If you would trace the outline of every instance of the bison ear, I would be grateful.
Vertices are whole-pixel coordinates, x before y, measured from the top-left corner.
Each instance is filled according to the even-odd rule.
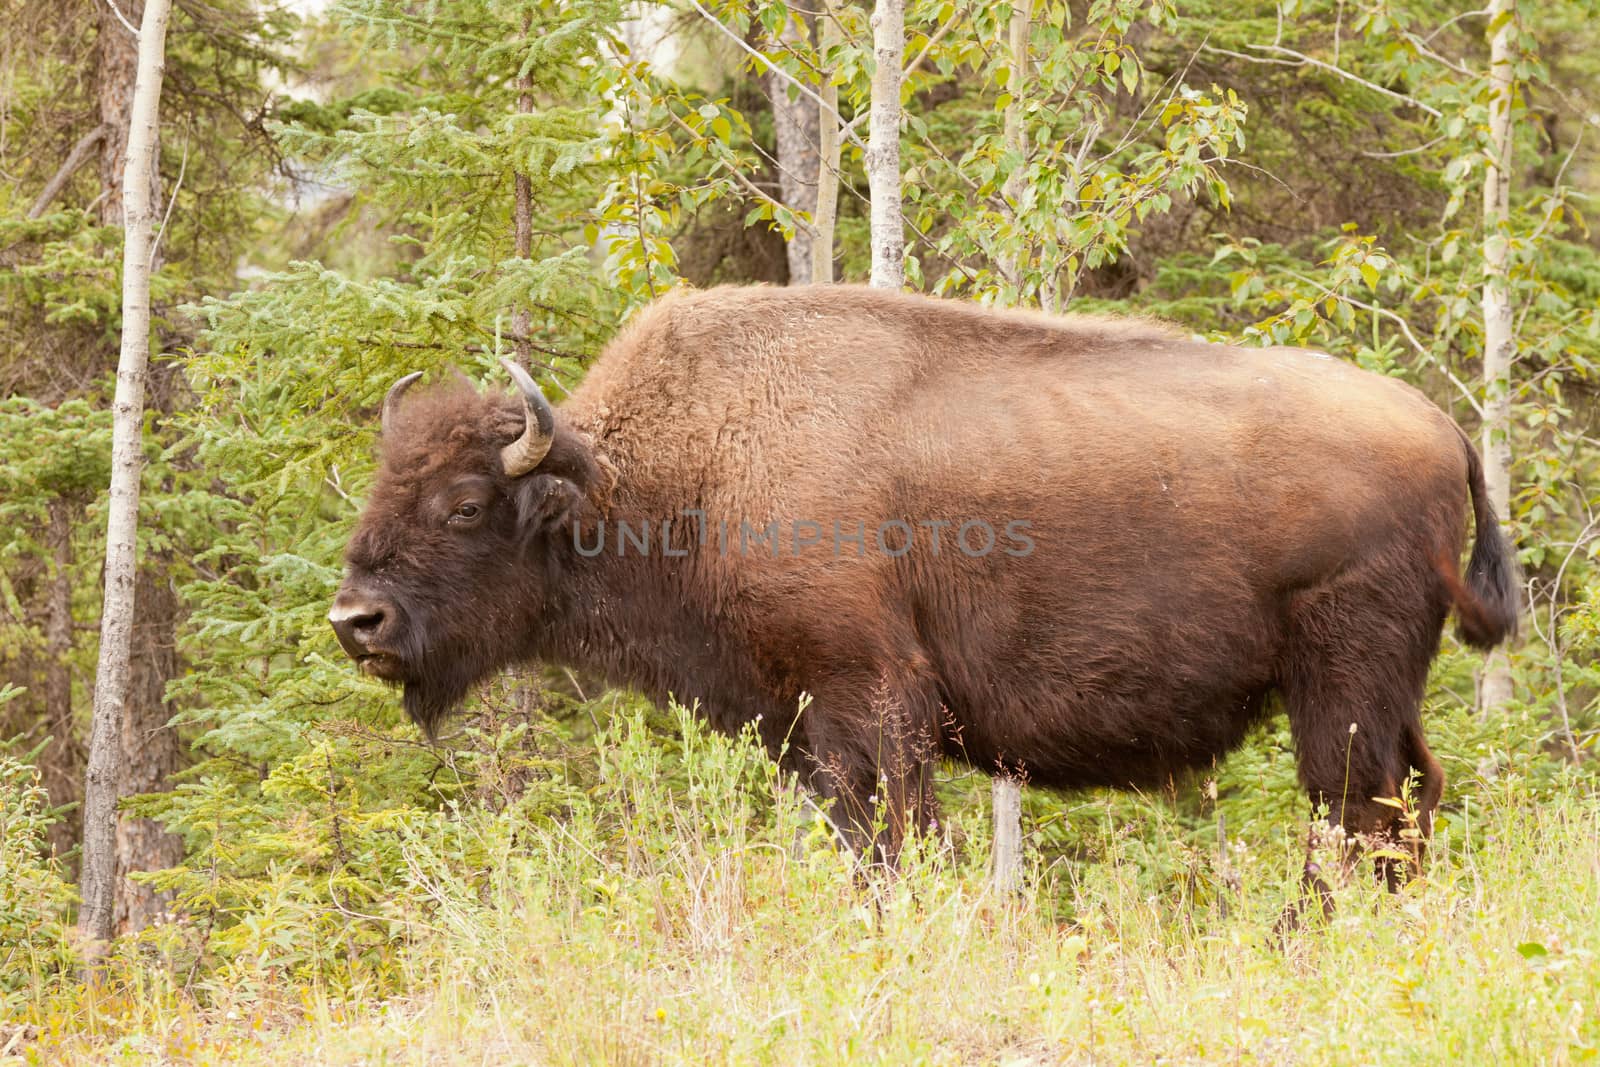
[[[568,527],[575,521],[584,502],[583,494],[571,480],[553,475],[535,475],[522,478],[516,484],[513,494],[519,528],[530,537],[559,531]]]

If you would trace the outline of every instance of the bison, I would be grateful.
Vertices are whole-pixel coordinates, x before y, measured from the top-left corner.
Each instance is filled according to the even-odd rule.
[[[1304,788],[1349,833],[1398,836],[1404,815],[1389,802],[1418,774],[1414,816],[1425,835],[1444,781],[1419,722],[1426,675],[1453,606],[1466,643],[1489,649],[1515,629],[1516,567],[1486,496],[1479,458],[1464,432],[1415,388],[1310,351],[1201,344],[1146,322],[1001,310],[857,287],[725,288],[669,297],[645,309],[609,346],[559,411],[515,363],[516,396],[482,395],[462,381],[406,394],[418,374],[401,378],[384,401],[381,469],[347,551],[347,574],[329,617],[344,650],[368,673],[403,686],[407,712],[429,735],[478,680],[509,664],[541,660],[591,669],[657,699],[696,701],[714,727],[731,732],[756,722],[764,743],[825,798],[849,835],[893,849],[895,828],[924,826],[932,816],[929,766],[943,756],[1050,787],[1148,787],[1223,757],[1283,696]],[[1464,578],[1457,571],[1471,510],[1477,535]],[[871,837],[874,804],[887,804],[888,836]]]

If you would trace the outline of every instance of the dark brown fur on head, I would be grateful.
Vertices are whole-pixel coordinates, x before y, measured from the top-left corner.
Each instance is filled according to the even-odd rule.
[[[386,657],[379,675],[403,686],[406,711],[430,735],[477,680],[525,655],[531,627],[559,587],[559,570],[571,542],[570,525],[581,517],[600,478],[590,451],[559,423],[551,450],[535,472],[515,480],[505,476],[499,450],[523,432],[524,412],[518,400],[495,394],[482,395],[465,383],[451,382],[408,396],[382,439],[382,464],[367,509],[346,551],[347,585],[382,597],[393,608],[379,639]]]

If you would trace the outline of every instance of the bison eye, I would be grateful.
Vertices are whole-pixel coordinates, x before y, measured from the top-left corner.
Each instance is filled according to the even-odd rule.
[[[470,501],[459,503],[448,520],[451,525],[462,526],[469,526],[475,524],[481,516],[482,508],[478,503]]]

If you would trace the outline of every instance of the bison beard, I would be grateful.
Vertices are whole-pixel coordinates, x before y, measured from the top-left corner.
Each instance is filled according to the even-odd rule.
[[[1348,831],[1401,842],[1408,815],[1426,833],[1444,781],[1422,735],[1420,707],[1429,664],[1452,606],[1468,643],[1489,648],[1515,631],[1515,561],[1487,502],[1480,461],[1465,434],[1416,390],[1313,353],[1195,344],[1147,324],[1002,312],[851,286],[722,290],[670,298],[641,313],[605,352],[558,414],[518,367],[516,400],[453,384],[403,398],[409,377],[386,400],[382,469],[347,553],[347,576],[330,617],[345,649],[405,686],[406,711],[430,736],[476,681],[509,663],[541,660],[588,668],[655,698],[697,702],[714,727],[730,731],[758,721],[765,742],[827,799],[846,832],[868,839],[875,802],[888,804],[890,853],[899,832],[931,820],[930,767],[943,756],[1053,787],[1150,785],[1225,756],[1282,695],[1306,792]],[[907,552],[727,551],[681,525],[690,514],[705,522],[803,522],[827,529],[979,519],[996,531],[1023,519],[1035,548],[1024,557],[931,551],[924,539]],[[670,544],[578,554],[610,531],[678,521]],[[1470,514],[1478,532],[1464,578],[1458,570]],[[1391,805],[1420,776],[1410,814]]]
[[[529,621],[519,618],[505,625],[486,629],[472,611],[473,604],[458,599],[425,606],[399,604],[405,626],[392,651],[399,667],[391,680],[403,686],[403,708],[431,741],[437,741],[439,725],[461,704],[472,687],[506,665],[527,658]],[[515,564],[524,572],[539,575],[539,589],[558,589],[561,561],[571,554],[566,546],[545,535],[528,538]],[[523,500],[516,514],[521,529],[541,526],[559,506],[549,498],[563,493],[540,494],[540,503],[531,505]],[[446,589],[468,588],[471,577],[462,575],[442,583]],[[447,639],[444,635],[471,633],[471,640]],[[515,589],[522,583],[506,582],[505,588]]]
[[[484,644],[457,645],[453,648],[420,648],[417,639],[411,639],[395,654],[401,663],[401,671],[395,681],[402,685],[404,710],[431,742],[437,740],[439,725],[465,698],[471,687],[514,657],[511,653],[503,653]]]

